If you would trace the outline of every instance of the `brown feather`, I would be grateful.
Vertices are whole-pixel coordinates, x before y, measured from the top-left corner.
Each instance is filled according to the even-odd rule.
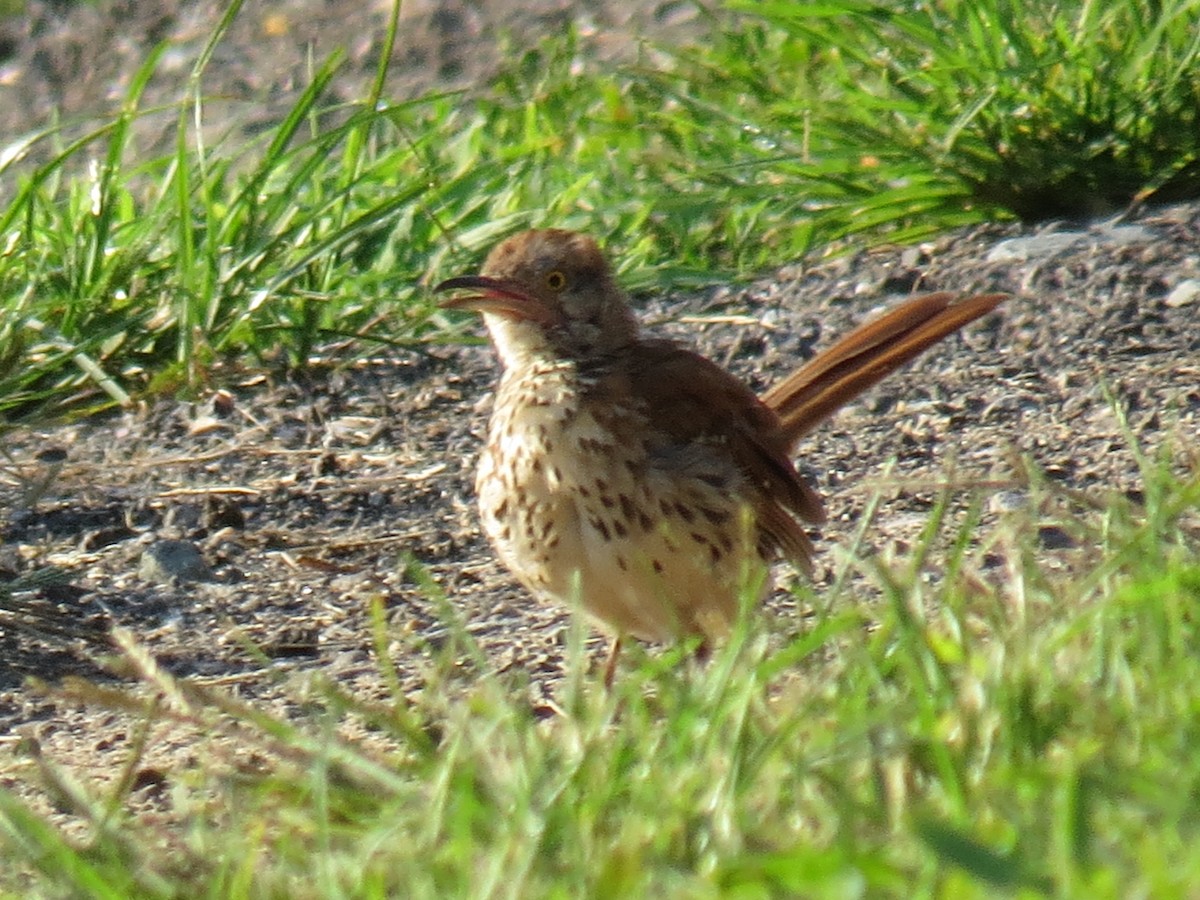
[[[625,388],[646,406],[654,429],[670,436],[679,446],[707,442],[723,443],[752,488],[752,505],[761,535],[764,555],[776,548],[806,570],[811,567],[812,543],[792,516],[815,524],[824,521],[824,508],[818,493],[798,475],[789,457],[789,446],[777,415],[742,382],[712,361],[669,341],[644,340],[632,348]]]
[[[792,450],[800,439],[838,409],[948,335],[996,308],[1008,296],[1003,294],[974,295],[960,300],[955,293],[942,292],[917,297],[900,304],[861,326],[816,356],[763,395],[762,402],[778,414],[787,449]]]

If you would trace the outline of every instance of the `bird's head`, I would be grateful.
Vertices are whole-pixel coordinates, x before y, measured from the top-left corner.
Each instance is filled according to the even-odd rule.
[[[474,292],[443,300],[442,308],[474,310],[482,314],[505,367],[518,366],[540,355],[582,362],[612,356],[636,341],[638,326],[625,296],[614,281],[609,264],[594,240],[583,234],[558,229],[527,231],[506,239],[490,252],[479,275],[452,278],[437,285],[434,291],[469,290]]]

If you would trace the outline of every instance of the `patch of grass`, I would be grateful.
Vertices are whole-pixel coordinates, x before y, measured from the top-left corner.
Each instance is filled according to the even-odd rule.
[[[0,793],[0,888],[34,893],[100,896],[927,896],[990,897],[1002,890],[1030,896],[1179,896],[1200,877],[1194,797],[1200,785],[1194,686],[1199,678],[1200,468],[1174,479],[1163,461],[1147,460],[1144,506],[1119,498],[1086,507],[1031,475],[1026,506],[977,540],[978,515],[950,530],[946,501],[936,509],[914,556],[855,565],[877,586],[878,600],[837,588],[803,624],[753,617],[711,661],[699,665],[682,649],[644,653],[608,696],[586,668],[578,623],[559,715],[544,718],[523,699],[519,675],[495,675],[447,605],[448,643],[429,655],[425,690],[378,703],[351,696],[317,676],[301,691],[310,698],[305,715],[285,722],[216,690],[173,680],[122,635],[124,666],[141,674],[137,691],[68,684],[65,696],[132,713],[144,723],[120,777],[102,793],[34,754],[8,775],[40,783],[77,824],[71,839],[6,791]],[[155,737],[179,728],[195,730],[197,765],[191,771],[163,773],[163,805],[185,829],[124,811],[133,791],[146,789],[142,756]],[[1046,565],[1038,529],[1060,522],[1088,538],[1057,565]],[[376,650],[386,684],[390,641],[379,610]],[[935,548],[948,576],[931,582],[922,573]],[[349,726],[376,735],[375,749],[338,735]],[[462,659],[474,660],[471,678],[462,681]]]
[[[734,1],[730,6],[771,23],[811,50],[809,66],[821,74],[780,74],[770,58],[752,70],[756,83],[805,81],[836,101],[815,114],[814,143],[839,148],[855,144],[872,157],[884,181],[904,181],[881,191],[863,213],[893,218],[895,203],[922,201],[941,214],[966,200],[1028,220],[1087,217],[1121,210],[1137,199],[1175,200],[1200,195],[1200,36],[1196,29],[1200,6],[1195,0],[1045,3],[1010,0],[897,4],[852,0],[815,4]]]
[[[522,227],[551,224],[588,229],[616,249],[632,289],[743,275],[855,236],[904,241],[986,216],[1078,213],[1155,189],[1166,193],[1192,183],[1196,141],[1197,42],[1190,31],[1200,0],[1030,7],[1000,3],[899,7],[847,0],[831,4],[730,4],[748,16],[714,16],[712,38],[700,48],[668,48],[616,72],[603,71],[586,59],[572,34],[518,54],[495,84],[478,95],[450,94],[389,106],[382,97],[383,70],[361,104],[331,108],[324,95],[341,62],[337,55],[314,67],[308,87],[276,129],[252,143],[201,140],[208,60],[241,3],[230,4],[179,102],[176,150],[147,159],[135,141],[137,117],[165,113],[142,108],[142,93],[158,59],[152,54],[131,82],[120,114],[67,143],[58,126],[13,140],[0,156],[0,411],[5,418],[127,404],[143,393],[196,389],[229,365],[307,367],[335,339],[360,352],[380,339],[408,343],[442,339],[447,324],[431,307],[422,285],[465,267],[500,236]],[[28,171],[19,162],[32,145],[58,147],[50,160]]]

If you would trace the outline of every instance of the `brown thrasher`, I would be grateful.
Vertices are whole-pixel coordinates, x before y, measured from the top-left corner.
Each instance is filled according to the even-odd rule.
[[[476,481],[483,526],[507,567],[538,599],[581,607],[615,634],[605,676],[610,683],[622,634],[659,642],[696,634],[707,644],[728,631],[747,589],[766,592],[768,563],[779,554],[810,571],[813,547],[800,522],[820,523],[824,517],[821,498],[799,475],[790,459],[798,441],[826,417],[927,348],[1002,303],[1002,293],[972,296],[938,293],[910,299],[858,328],[789,375],[760,398],[717,364],[671,341],[645,338],[603,255],[591,237],[559,229],[521,232],[493,248],[478,276],[451,278],[434,290],[469,289],[477,293],[446,299],[442,307],[480,311],[504,368]]]

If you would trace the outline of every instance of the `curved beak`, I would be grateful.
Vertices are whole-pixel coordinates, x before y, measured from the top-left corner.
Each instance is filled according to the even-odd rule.
[[[460,276],[443,281],[433,288],[434,292],[464,289],[471,289],[481,292],[443,299],[438,305],[445,309],[458,309],[499,315],[514,319],[530,321],[545,326],[552,326],[559,323],[561,317],[546,304],[534,297],[519,283],[511,279],[482,276]]]

